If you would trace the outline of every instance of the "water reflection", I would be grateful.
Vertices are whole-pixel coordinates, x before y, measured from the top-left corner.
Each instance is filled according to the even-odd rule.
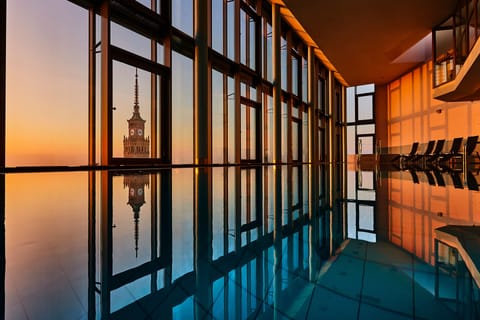
[[[436,184],[431,185],[425,172],[415,171],[419,181],[412,180],[412,172],[404,171],[381,173],[363,171],[347,173],[347,179],[343,179],[341,167],[303,166],[284,166],[180,168],[138,172],[119,171],[19,174],[9,174],[0,180],[5,202],[4,250],[2,255],[4,300],[1,310],[7,319],[70,319],[75,318],[106,319],[159,318],[163,319],[314,318],[319,315],[336,317],[340,311],[347,319],[370,313],[378,315],[435,318],[476,316],[475,310],[477,289],[460,283],[472,283],[457,250],[435,240],[438,227],[456,224],[470,225],[479,223],[475,209],[480,193],[468,188],[478,177],[478,172],[457,173],[464,188],[458,188],[448,172],[440,172],[445,184],[431,172]],[[402,303],[395,301],[394,296],[401,296]],[[349,191],[341,182],[348,180]]]
[[[327,205],[330,201],[324,178],[323,168],[305,166],[251,167],[178,168],[149,172],[102,172],[8,175],[6,199],[6,272],[4,314],[8,319],[37,318],[43,319],[98,318],[142,318],[183,319],[269,317],[282,313],[280,305],[284,305],[284,293],[300,278],[313,281],[321,265],[345,238],[342,232],[331,233],[342,225],[342,215],[332,211]]]

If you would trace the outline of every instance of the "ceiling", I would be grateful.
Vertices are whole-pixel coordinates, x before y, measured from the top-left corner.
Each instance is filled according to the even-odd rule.
[[[308,33],[333,64],[349,85],[356,85],[370,83],[382,84],[387,83],[399,77],[419,64],[431,58],[431,37],[427,37],[434,26],[442,22],[454,12],[458,0],[404,0],[400,1],[382,0],[339,0],[329,1],[307,0],[284,0],[285,3]]]

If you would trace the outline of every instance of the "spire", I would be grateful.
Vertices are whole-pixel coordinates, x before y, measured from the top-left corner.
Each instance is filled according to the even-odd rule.
[[[138,86],[138,70],[136,67],[135,80],[135,90],[134,107],[134,113],[139,113],[139,104],[138,97],[139,93]]]
[[[135,212],[134,213],[134,231],[135,249],[135,257],[138,258],[138,252],[139,246],[138,248],[139,238],[139,211]]]

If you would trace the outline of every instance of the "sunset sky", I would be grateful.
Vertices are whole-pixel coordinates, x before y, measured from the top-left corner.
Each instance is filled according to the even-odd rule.
[[[7,0],[7,98],[7,123],[6,160],[7,166],[42,165],[79,165],[87,163],[88,141],[88,12],[66,0]],[[123,136],[128,134],[128,125],[126,120],[130,118],[133,111],[135,68],[115,61],[113,65],[114,145],[113,150],[114,156],[123,157]],[[112,23],[112,44],[148,58],[150,54],[150,40]],[[139,69],[140,112],[146,123],[146,136],[150,136],[150,73]],[[189,14],[179,15],[183,9],[181,4],[174,4],[173,21],[178,25],[184,25],[188,32],[191,27],[191,22],[187,22]],[[188,65],[182,66],[177,63],[177,67],[183,75],[176,75],[172,80],[172,88],[177,83],[180,88],[185,86],[185,72],[191,74]],[[100,129],[100,86],[97,80],[97,142]],[[176,136],[179,141],[184,138],[191,140],[185,144],[189,148],[186,158],[191,158],[192,136],[186,137],[185,130]],[[173,103],[192,103],[191,97],[185,97],[184,93],[173,98]],[[97,58],[97,68],[101,67],[98,53]],[[150,0],[142,0],[143,5],[149,4]],[[184,127],[186,118],[180,119]],[[98,22],[97,35],[100,28]],[[159,60],[164,59],[159,54]]]
[[[7,124],[6,161],[8,166],[40,164],[85,164],[87,155],[88,85],[87,63],[88,59],[87,35],[88,17],[87,12],[66,1],[60,0],[30,1],[26,0],[9,0],[7,4],[7,95],[6,99],[7,109]]]

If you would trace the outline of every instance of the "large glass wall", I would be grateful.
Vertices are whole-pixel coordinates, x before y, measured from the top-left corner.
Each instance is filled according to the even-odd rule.
[[[347,136],[347,153],[349,162],[353,162],[357,160],[356,156],[369,155],[377,154],[377,144],[375,132],[375,121],[374,108],[375,86],[372,84],[368,84],[359,86],[347,88],[346,93]]]
[[[204,158],[201,163],[211,164],[274,163],[275,134],[281,139],[281,163],[301,163],[333,160],[327,149],[332,138],[329,130],[334,114],[342,111],[329,106],[334,89],[329,80],[330,73],[318,57],[308,58],[309,47],[282,16],[278,25],[271,23],[272,4],[261,0],[205,1],[211,11],[201,28],[205,41],[202,45],[194,35],[196,16],[204,13],[194,11],[194,1],[84,1],[48,0],[48,5],[31,0],[20,2],[8,0],[7,81],[7,166],[42,165],[92,165],[193,164],[198,162],[200,152]],[[276,29],[279,35],[280,65],[280,105],[274,105],[273,34]],[[32,15],[37,6],[38,12],[49,11],[42,15]],[[70,17],[75,23],[67,23],[64,16]],[[207,65],[205,74],[198,67]],[[131,13],[127,19],[124,15],[125,11]],[[279,123],[274,117],[280,115]]]

